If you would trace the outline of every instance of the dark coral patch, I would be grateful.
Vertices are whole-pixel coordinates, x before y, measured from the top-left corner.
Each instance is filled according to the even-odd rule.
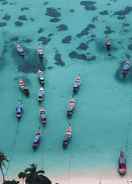
[[[20,27],[23,25],[23,22],[19,21],[17,21],[13,24],[15,24],[15,26]]]
[[[57,18],[54,18],[50,19],[50,21],[51,22],[55,23],[60,21],[62,19]]]
[[[94,38],[96,38],[96,36],[97,35],[93,34],[91,36],[92,40]]]
[[[64,66],[65,64],[65,63],[62,59],[62,55],[57,51],[56,50],[55,57],[54,58],[56,62],[54,63],[57,65]]]
[[[126,33],[130,31],[127,29],[122,30]]]
[[[96,6],[96,2],[92,1],[82,1],[81,0],[80,5],[84,6],[85,9],[89,11],[95,11],[97,9]]]
[[[8,4],[8,0],[7,2],[6,0],[2,2],[2,5],[7,5]]]
[[[86,59],[88,59],[88,61],[92,61],[96,60],[96,56],[90,56]]]
[[[132,51],[132,44],[129,44],[128,47],[129,50]]]
[[[48,1],[47,1],[43,3],[44,6],[48,5]]]
[[[29,7],[23,7],[22,6],[21,11],[29,10]]]
[[[71,51],[73,52],[69,53],[69,57],[72,59],[76,59],[86,61],[91,61],[96,60],[96,56],[86,56],[89,54],[80,54],[76,51]]]
[[[131,57],[128,53],[125,53],[125,57],[128,59],[132,58]]]
[[[33,23],[35,20],[34,18],[30,18],[30,19]]]
[[[22,21],[27,21],[27,19],[26,15],[21,15],[17,18]]]
[[[132,7],[131,6],[127,6],[123,9],[118,11],[115,11],[113,15],[117,15],[117,19],[122,19],[120,20],[124,19],[126,19],[124,18],[132,12]]]
[[[81,32],[76,35],[78,38],[83,37],[81,36],[85,36],[89,34],[91,30],[96,28],[94,24],[88,24]]]
[[[12,5],[12,6],[16,4],[16,2],[12,2],[8,4],[11,5]]]
[[[49,33],[48,36],[48,37],[52,37],[53,35],[53,33]]]
[[[74,13],[76,11],[74,9],[70,9],[69,12]]]
[[[132,12],[132,7],[130,6],[125,7],[123,10],[116,11],[115,10],[114,15],[123,16],[125,16]]]
[[[72,36],[68,35],[70,36],[67,36],[62,39],[62,43],[69,44],[71,42],[72,38]]]
[[[92,19],[92,22],[94,22],[98,21],[98,16],[94,16]]]
[[[38,40],[39,42],[40,40],[43,45],[47,45],[48,43],[51,39],[47,37],[42,36],[42,38],[41,36]]]
[[[8,24],[6,22],[0,22],[0,27],[4,27]]]
[[[39,34],[43,32],[44,30],[44,28],[39,28],[38,32]]]
[[[9,21],[11,18],[12,17],[8,14],[6,14],[1,18],[4,20]]]
[[[77,49],[82,50],[87,50],[88,49],[88,45],[85,43],[81,43]]]
[[[129,27],[131,25],[128,23],[123,23],[122,26],[125,27]]]
[[[103,10],[105,11],[101,11],[100,14],[101,15],[108,15],[109,14],[108,10]]]
[[[19,37],[17,36],[15,36],[11,38],[10,41],[15,42],[19,40]]]
[[[111,3],[107,3],[107,6],[111,6]]]
[[[125,16],[123,15],[119,16],[117,16],[117,19],[121,20],[125,19]]]
[[[111,27],[110,26],[106,26],[105,29],[104,33],[106,34],[110,34],[115,32],[111,29]]]
[[[47,8],[46,10],[46,14],[45,15],[52,17],[60,17],[61,15],[61,14],[57,9],[53,8]]]
[[[68,26],[64,24],[61,24],[55,28],[59,29],[57,30],[60,31],[67,31],[68,30]]]
[[[22,41],[25,43],[31,43],[33,40],[31,38],[27,38]]]
[[[48,66],[47,69],[50,70],[54,68],[53,66]]]
[[[69,53],[69,57],[72,59],[77,59],[87,61],[87,55],[83,54],[79,54],[78,52],[74,51],[73,51]]]

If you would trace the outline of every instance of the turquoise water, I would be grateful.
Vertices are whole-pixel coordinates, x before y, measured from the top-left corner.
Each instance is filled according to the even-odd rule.
[[[7,154],[10,160],[7,170],[7,174],[12,175],[25,167],[30,163],[35,162],[45,169],[47,174],[52,176],[81,170],[85,172],[100,168],[109,170],[114,169],[116,174],[117,159],[120,149],[123,148],[126,152],[128,162],[128,166],[131,170],[132,159],[131,154],[132,126],[131,122],[132,118],[132,95],[131,91],[132,85],[132,78],[131,73],[126,80],[119,80],[118,71],[121,61],[127,57],[131,57],[131,30],[131,2],[127,0],[106,1],[98,0],[92,6],[94,10],[87,10],[80,4],[81,0],[55,0],[43,1],[41,0],[29,2],[25,0],[9,1],[4,0],[0,2],[0,14],[1,18],[0,23],[0,54],[1,52],[0,67],[1,76],[0,81],[0,96],[1,104],[0,117],[1,121],[0,126],[0,149]],[[45,106],[47,110],[48,118],[48,123],[46,128],[42,128],[43,134],[42,143],[37,152],[33,153],[31,145],[34,137],[34,134],[39,125],[39,107],[37,101],[37,97],[39,86],[35,71],[38,65],[37,59],[35,55],[35,50],[40,42],[45,50],[46,70],[46,95]],[[71,121],[73,130],[73,138],[68,150],[63,151],[61,146],[65,130],[67,127],[66,110],[68,101],[71,97],[72,86],[74,78],[79,72],[81,76],[82,84],[80,91],[76,97],[77,103],[77,109]],[[31,91],[31,98],[25,98],[20,92],[18,88],[18,78],[25,78]],[[17,38],[27,48],[27,56],[24,62],[14,52],[14,48]],[[112,56],[109,57],[103,47],[104,38],[106,29],[105,26],[109,26],[107,33],[111,39],[113,44]],[[20,98],[24,104],[24,116],[21,122],[18,124],[15,117],[15,107]],[[53,17],[45,15],[47,8],[56,8],[61,14],[56,14],[56,18],[59,18],[58,22],[49,22]],[[59,65],[55,64],[54,56],[56,52],[61,54],[63,62]],[[75,51],[79,54],[84,54],[82,59],[68,57],[71,51]],[[92,28],[87,31],[84,35],[78,35],[88,24],[92,24]],[[27,20],[20,20],[18,27],[14,24],[20,15],[25,15]],[[71,36],[71,43],[62,43],[62,39],[67,36]],[[85,43],[87,46],[86,50],[77,49],[81,43]],[[64,23],[62,31],[58,31],[56,27]],[[50,39],[48,43],[37,40],[43,36],[43,40]],[[93,60],[87,61],[83,58],[87,58],[97,56]],[[8,13],[9,20],[3,20],[4,15]],[[29,69],[25,68],[25,62],[29,63]],[[125,11],[116,12],[123,9]],[[20,9],[26,7],[23,11]],[[106,11],[100,14],[104,9]],[[6,21],[6,25],[2,24]],[[128,5],[130,7],[125,9]]]

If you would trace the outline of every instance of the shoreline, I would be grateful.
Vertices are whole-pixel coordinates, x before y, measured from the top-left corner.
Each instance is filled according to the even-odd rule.
[[[96,177],[98,176],[92,177],[84,176],[78,175],[78,176],[76,175],[74,176],[70,177],[72,178],[65,177],[67,176],[63,176],[59,177],[61,176],[54,178],[52,178],[53,184],[128,184],[132,183],[132,178],[128,177],[113,177],[109,176],[107,179],[107,177],[101,178],[103,179]]]
[[[114,171],[110,170],[102,170],[86,171],[87,172],[80,170],[82,171],[72,172],[65,172],[64,174],[60,173],[60,175],[58,174],[51,175],[51,173],[49,174],[46,173],[45,175],[52,181],[52,184],[132,184],[132,180],[131,171],[130,171],[125,175],[127,176],[122,177],[115,172],[115,169]],[[14,179],[18,180],[17,176],[13,177],[11,176],[9,176],[5,178],[10,180]],[[25,184],[22,179],[21,181],[20,184]],[[0,181],[2,181],[1,178],[0,176]]]
[[[113,171],[108,172],[108,171],[103,170],[97,171],[97,169],[94,173],[93,171],[87,172],[82,172],[82,171],[74,173],[69,173],[59,176],[60,175],[52,177],[51,178],[52,182],[53,180],[53,184],[85,184],[130,184],[130,183],[132,184],[132,180],[131,171],[126,174],[127,175],[123,177],[119,175],[117,175],[119,174]]]

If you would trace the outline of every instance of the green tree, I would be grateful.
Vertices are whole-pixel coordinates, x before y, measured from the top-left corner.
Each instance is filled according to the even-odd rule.
[[[19,184],[19,181],[13,180],[7,180],[3,182],[5,183],[3,184]]]
[[[37,170],[37,166],[35,164],[31,164],[30,167],[25,169],[24,172],[20,172],[18,175],[19,178],[21,178],[25,179],[26,184],[52,184],[52,183],[49,178],[44,175],[45,171],[43,170]]]
[[[4,172],[5,162],[8,162],[8,160],[6,156],[3,152],[0,152],[0,168],[3,180],[3,184],[5,181],[5,177]]]

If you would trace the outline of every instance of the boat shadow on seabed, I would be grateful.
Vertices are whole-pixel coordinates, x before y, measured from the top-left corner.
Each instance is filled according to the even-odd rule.
[[[115,80],[116,80],[121,83],[125,83],[123,84],[128,83],[132,83],[132,64],[130,67],[128,71],[127,70],[125,71],[122,70],[122,68],[124,64],[124,62],[121,62],[120,66],[119,67],[115,73],[115,77],[114,75]]]
[[[16,65],[17,65],[18,71],[26,73],[36,73],[39,69],[43,71],[45,68],[45,64],[46,60],[44,57],[43,61],[39,59],[39,57],[37,55],[36,50],[31,49],[27,48],[24,47],[25,52],[25,56],[24,57],[20,57],[17,52],[15,47],[13,46],[12,52],[11,54]]]

